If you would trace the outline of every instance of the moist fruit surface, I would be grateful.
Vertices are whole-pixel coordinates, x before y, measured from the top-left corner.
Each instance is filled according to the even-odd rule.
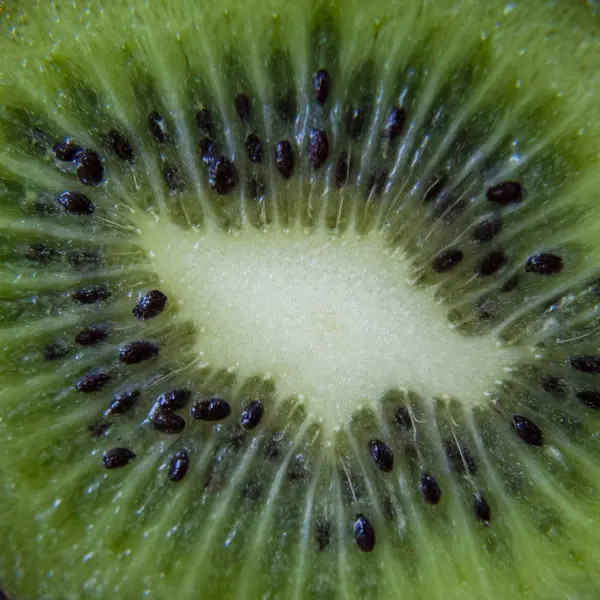
[[[0,591],[12,599],[147,598],[515,598],[593,599],[600,585],[600,328],[600,175],[599,28],[594,8],[582,2],[352,2],[90,2],[1,3],[0,132],[0,496],[2,500]]]

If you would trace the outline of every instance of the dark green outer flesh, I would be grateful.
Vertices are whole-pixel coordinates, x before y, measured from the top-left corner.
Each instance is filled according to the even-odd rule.
[[[600,149],[597,21],[583,3],[375,3],[370,7],[343,3],[247,6],[112,3],[107,6],[92,2],[84,8],[40,3],[4,7],[0,99],[1,254],[0,417],[2,506],[0,582],[16,600],[50,598],[475,598],[596,598],[599,587],[599,412],[576,401],[576,390],[599,387],[594,377],[568,368],[568,356],[599,352],[597,282],[600,278],[597,163]],[[532,350],[530,360],[495,390],[495,406],[471,412],[456,399],[449,403],[397,392],[358,415],[327,445],[321,427],[260,377],[245,382],[192,364],[197,325],[179,318],[176,306],[149,323],[133,323],[130,310],[138,293],[157,286],[134,231],[137,211],[149,209],[168,217],[186,231],[212,223],[225,232],[246,227],[297,227],[380,232],[390,246],[407,252],[420,286],[435,284],[451,318],[466,335],[488,335]],[[270,146],[283,136],[302,141],[310,118],[330,129],[333,149],[354,147],[343,129],[343,108],[356,99],[368,110],[370,131],[380,131],[388,108],[402,99],[415,128],[387,155],[375,141],[359,140],[361,163],[351,185],[346,214],[332,185],[333,159],[316,175],[301,155],[291,184],[282,183],[270,162],[258,169],[273,191],[257,206],[240,187],[227,197],[211,195],[198,154],[194,113],[202,103],[215,108],[217,137],[244,174],[252,172],[239,145],[247,130],[235,118],[230,98],[243,89],[253,97],[257,129]],[[500,241],[511,253],[510,268],[490,284],[468,277],[482,250],[472,247],[462,268],[443,278],[431,273],[429,260],[486,210],[480,175],[499,172],[522,179],[529,196],[521,208],[502,212],[506,231]],[[247,399],[262,398],[267,409],[264,424],[238,444],[232,442],[233,420],[216,427],[194,423],[179,437],[165,437],[142,423],[152,398],[175,384],[230,398],[237,414]],[[98,364],[111,366],[119,386],[141,382],[144,402],[130,417],[115,419],[106,436],[91,438],[88,429],[110,402],[110,390],[84,398],[72,389],[76,378]],[[40,129],[54,142],[70,134],[105,157],[107,181],[97,188],[82,188],[73,172],[60,172],[44,145],[31,142],[31,133]],[[426,184],[443,166],[456,190],[478,188],[465,215],[424,240],[436,217],[420,203]],[[70,338],[81,326],[107,318],[116,330],[109,346],[83,350],[78,360],[40,363],[39,349],[56,334]],[[559,278],[530,280],[507,298],[496,289],[535,251],[559,248],[569,266]],[[31,201],[75,186],[90,196],[99,208],[92,220],[31,214]],[[114,364],[115,346],[138,335],[160,340],[161,360],[129,368]],[[116,125],[135,143],[137,162],[134,172],[103,149],[100,136]],[[323,113],[310,104],[310,73],[325,65],[332,72],[334,104]],[[453,434],[476,457],[478,474],[457,474],[441,447]],[[390,439],[397,460],[391,477],[375,469],[364,449],[370,438]],[[61,251],[59,263],[40,270],[22,257],[24,245],[51,239]],[[98,307],[74,307],[69,294],[80,285],[109,283],[112,299]],[[542,449],[522,444],[509,425],[514,413],[532,417],[545,433]],[[378,535],[374,553],[361,553],[353,539],[352,524],[357,513],[369,514]],[[122,443],[135,448],[137,460],[123,469],[105,472],[100,465],[102,451]],[[167,113],[175,142],[161,149],[146,131],[149,110]],[[165,477],[170,457],[184,445],[193,457],[187,479],[174,485]],[[424,468],[438,477],[444,500],[434,507],[423,503],[417,485]],[[376,203],[363,191],[367,178],[380,163],[392,174],[390,186]],[[68,251],[99,248],[104,263],[86,271],[67,266]],[[291,122],[271,117],[266,107],[295,91],[299,117]],[[188,181],[183,194],[171,194],[161,176],[162,161],[179,166]],[[410,407],[418,425],[413,436],[394,430],[393,410],[401,403]],[[471,505],[476,490],[483,490],[494,514],[490,528],[474,520]],[[539,373],[563,377],[569,392],[559,398],[540,390]],[[490,323],[475,319],[477,302],[485,297],[498,308]],[[320,521],[329,521],[332,539],[323,553],[316,542]],[[279,453],[272,457],[270,437],[283,431]],[[430,141],[419,160],[408,160],[428,134]],[[523,159],[517,166],[510,162],[514,140]],[[477,149],[482,153],[477,168],[466,168]]]

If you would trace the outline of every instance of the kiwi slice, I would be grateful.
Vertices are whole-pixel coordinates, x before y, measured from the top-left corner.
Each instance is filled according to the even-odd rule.
[[[0,588],[11,599],[148,598],[596,598],[600,582],[600,328],[598,19],[586,2],[503,1],[371,2],[3,2],[0,101],[0,434],[2,438]]]

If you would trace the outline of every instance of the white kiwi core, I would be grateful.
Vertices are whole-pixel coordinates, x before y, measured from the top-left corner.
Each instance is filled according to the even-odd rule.
[[[155,219],[140,226],[141,241],[162,284],[174,297],[184,317],[198,325],[197,352],[210,367],[235,369],[240,378],[270,373],[281,397],[300,396],[308,409],[330,431],[345,424],[357,407],[375,402],[389,389],[409,389],[426,398],[454,397],[468,407],[488,403],[486,395],[505,374],[506,368],[518,358],[518,349],[502,348],[489,336],[467,338],[449,325],[444,307],[433,300],[433,288],[419,289],[407,282],[408,264],[398,253],[392,254],[376,233],[358,240],[353,232],[334,239],[327,232],[275,231],[261,232],[250,227],[234,235],[212,230],[184,231],[165,219]]]

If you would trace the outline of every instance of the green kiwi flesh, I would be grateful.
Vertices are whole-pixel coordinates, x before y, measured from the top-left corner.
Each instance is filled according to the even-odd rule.
[[[0,90],[0,491],[2,503],[0,590],[12,599],[145,598],[596,598],[600,584],[600,244],[600,130],[598,18],[584,2],[275,2],[91,2],[84,5],[44,2],[2,3]]]

